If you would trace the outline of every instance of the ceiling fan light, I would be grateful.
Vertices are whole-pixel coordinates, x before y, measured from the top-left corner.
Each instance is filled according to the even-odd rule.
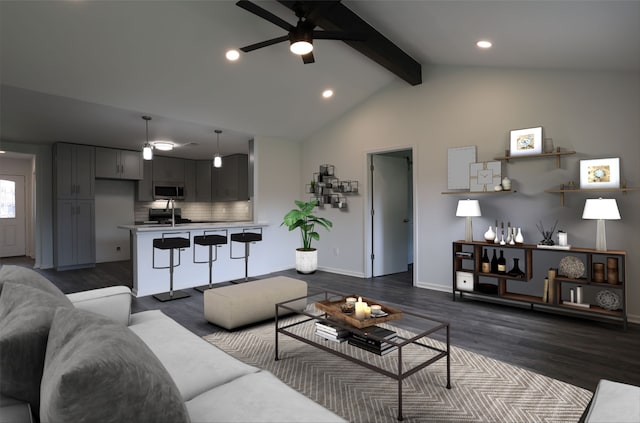
[[[148,143],[145,143],[144,147],[143,148],[143,159],[146,160],[152,160],[153,158],[153,150],[152,146]]]
[[[216,168],[221,168],[222,166],[222,159],[220,155],[218,154],[217,153],[214,157],[213,162],[213,167]]]
[[[168,141],[156,141],[153,143],[153,147],[161,151],[171,151],[174,147],[173,143]]]
[[[295,54],[300,55],[304,55],[309,53],[313,50],[313,46],[312,43],[306,40],[300,40],[296,41],[292,41],[290,47],[290,51]]]

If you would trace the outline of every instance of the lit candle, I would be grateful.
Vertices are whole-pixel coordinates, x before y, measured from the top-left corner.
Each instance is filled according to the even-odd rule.
[[[365,318],[365,308],[367,307],[367,303],[366,302],[362,302],[362,298],[360,296],[355,304],[355,315],[356,319],[360,320],[364,320]]]
[[[371,308],[369,306],[365,306],[364,311],[364,318],[367,319],[371,317]],[[366,304],[365,302],[364,304]]]

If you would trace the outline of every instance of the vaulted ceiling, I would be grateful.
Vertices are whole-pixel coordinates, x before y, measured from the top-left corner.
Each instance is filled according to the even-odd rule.
[[[282,29],[236,6],[233,1],[113,1],[109,0],[21,1],[0,1],[1,57],[0,140],[32,143],[63,141],[139,149],[145,138],[143,113],[153,117],[149,127],[151,137],[170,138],[182,146],[171,155],[193,158],[210,156],[215,148],[215,129],[222,129],[221,144],[224,155],[246,148],[246,141],[257,135],[303,140],[392,82],[403,80],[342,41],[315,40],[315,63],[305,65],[282,43],[244,54],[237,62],[228,62],[223,55],[228,50],[282,35]],[[344,1],[343,3],[426,69],[432,65],[479,66],[579,70],[616,70],[640,72],[640,0],[606,0],[498,0],[410,0]],[[276,1],[258,1],[260,6],[294,24],[297,20],[290,9]],[[495,47],[483,52],[474,45],[480,39],[490,39]],[[335,96],[327,101],[320,96],[325,88],[334,89]],[[429,84],[427,72],[423,74],[423,84]]]

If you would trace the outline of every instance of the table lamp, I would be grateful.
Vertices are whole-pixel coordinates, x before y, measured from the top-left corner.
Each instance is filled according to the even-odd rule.
[[[472,242],[473,240],[472,220],[471,219],[472,217],[481,216],[481,212],[478,200],[472,200],[469,199],[465,200],[459,200],[456,213],[456,217],[466,217],[466,221],[465,242]]]
[[[605,220],[617,220],[621,219],[617,204],[615,199],[586,199],[582,219],[593,219],[597,220],[596,246],[596,250],[603,251],[607,251],[606,240]]]

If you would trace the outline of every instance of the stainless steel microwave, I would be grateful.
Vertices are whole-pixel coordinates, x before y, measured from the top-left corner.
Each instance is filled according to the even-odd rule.
[[[154,200],[166,200],[170,199],[179,200],[184,200],[184,185],[176,184],[154,183],[153,188]]]

